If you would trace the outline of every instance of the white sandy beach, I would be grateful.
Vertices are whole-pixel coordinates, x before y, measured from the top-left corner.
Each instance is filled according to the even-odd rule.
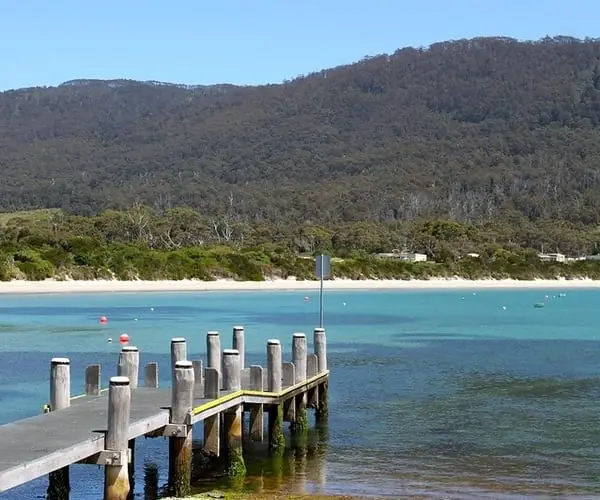
[[[134,292],[170,292],[213,291],[252,291],[318,290],[319,281],[299,281],[292,279],[276,279],[260,282],[225,280],[207,281],[192,280],[170,281],[119,281],[113,280],[79,281],[68,280],[22,281],[0,282],[0,294],[77,293]],[[379,290],[464,289],[490,289],[525,288],[549,289],[600,288],[600,281],[586,279],[568,280],[563,279],[522,281],[516,280],[476,280],[454,279],[406,280],[359,280],[337,279],[325,281],[324,287],[329,290]]]

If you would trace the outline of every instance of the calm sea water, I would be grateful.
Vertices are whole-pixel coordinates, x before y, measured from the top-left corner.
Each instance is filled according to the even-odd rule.
[[[290,453],[281,464],[272,464],[257,449],[245,487],[250,489],[376,495],[397,498],[414,495],[430,498],[598,498],[600,494],[600,291],[571,290],[564,296],[558,290],[325,292],[325,318],[331,374],[329,427],[318,432],[308,453]],[[248,362],[264,364],[265,340],[280,337],[289,360],[292,331],[305,331],[309,336],[318,318],[318,293],[301,291],[281,293],[203,293],[0,296],[0,423],[36,414],[47,399],[49,362],[54,355],[71,357],[74,394],[83,386],[83,369],[88,363],[103,362],[103,385],[116,370],[119,332],[127,332],[141,351],[142,364],[153,359],[167,367],[170,337],[184,335],[193,358],[204,358],[206,330],[218,329],[229,343],[233,324],[245,325]],[[167,444],[163,439],[138,439],[136,496],[143,497],[143,465],[148,462],[158,463],[162,483],[165,479]],[[103,469],[92,466],[72,467],[72,499],[99,499]],[[0,500],[42,498],[48,481],[44,478],[0,495]],[[97,324],[101,314],[110,318],[107,326]],[[545,308],[533,308],[536,302],[545,302]]]

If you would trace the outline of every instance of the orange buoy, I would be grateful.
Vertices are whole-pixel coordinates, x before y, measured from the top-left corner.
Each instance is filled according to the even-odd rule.
[[[129,341],[130,340],[128,334],[124,333],[122,334],[121,334],[119,338],[119,342],[122,344],[127,344]]]
[[[107,317],[106,316],[102,316],[99,318],[99,322],[102,324],[106,324],[108,321]]]

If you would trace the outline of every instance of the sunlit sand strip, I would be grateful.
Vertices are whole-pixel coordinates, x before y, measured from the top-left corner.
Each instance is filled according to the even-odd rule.
[[[172,281],[121,281],[113,280],[79,281],[69,280],[21,281],[0,282],[0,294],[71,293],[136,292],[172,292],[207,291],[252,291],[318,290],[319,285],[318,281],[303,281],[292,279],[274,279],[260,282],[250,281],[217,280],[213,281],[188,280]],[[342,279],[328,280],[325,284],[326,288],[332,290],[378,290],[465,289],[549,289],[560,290],[578,288],[600,288],[600,281],[585,279],[564,280],[566,279],[525,281],[517,280],[468,280],[456,278],[456,279],[406,280],[354,280]]]

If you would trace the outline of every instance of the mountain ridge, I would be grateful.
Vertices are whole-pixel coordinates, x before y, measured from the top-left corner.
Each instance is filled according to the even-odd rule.
[[[600,40],[557,37],[528,42],[502,37],[482,37],[433,44],[426,48],[404,48],[389,54],[367,57],[356,63],[327,69],[281,83],[262,86],[183,86],[171,83],[83,79],[72,80],[55,87],[37,87],[0,93],[0,208],[7,210],[58,207],[84,215],[141,202],[160,210],[185,204],[212,215],[231,211],[248,222],[313,220],[336,221],[372,220],[381,221],[435,216],[467,222],[481,222],[497,218],[559,219],[586,224],[599,224],[600,168]]]

